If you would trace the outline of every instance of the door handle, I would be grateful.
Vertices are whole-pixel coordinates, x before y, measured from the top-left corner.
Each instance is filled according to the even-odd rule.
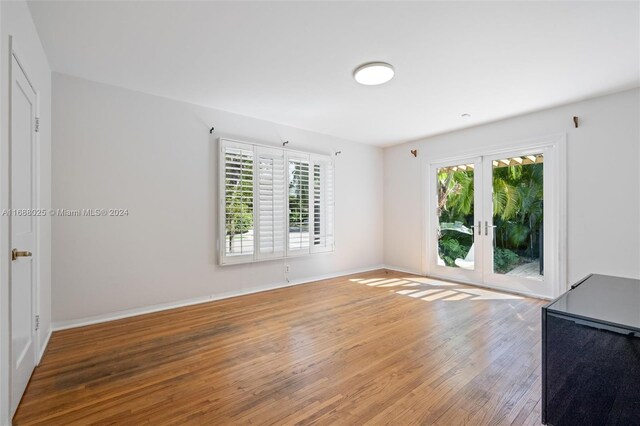
[[[11,253],[11,260],[14,261],[18,259],[20,257],[31,257],[32,255],[32,253],[28,251],[18,251],[18,250],[14,248]]]
[[[485,236],[488,236],[488,231],[489,227],[492,228],[496,228],[497,226],[498,225],[493,225],[489,226],[488,223],[488,221],[485,221]]]

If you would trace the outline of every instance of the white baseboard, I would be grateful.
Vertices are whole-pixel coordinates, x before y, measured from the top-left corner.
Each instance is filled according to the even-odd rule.
[[[414,271],[412,270],[394,266],[390,265],[383,265],[383,268],[386,269],[404,273],[412,274],[421,276],[425,276],[420,272]]]
[[[316,276],[269,285],[254,287],[238,291],[228,292],[184,300],[175,302],[171,302],[126,310],[105,314],[66,321],[54,322],[52,326],[52,331],[57,331],[101,323],[146,314],[193,305],[250,294],[256,293],[328,279],[334,278],[347,275],[362,273],[385,268],[385,265],[375,265],[369,267],[343,271],[335,273]]]
[[[50,340],[53,331],[51,327],[50,327],[48,331],[44,342],[41,347],[38,355],[37,362],[36,364],[39,365],[45,352]]]

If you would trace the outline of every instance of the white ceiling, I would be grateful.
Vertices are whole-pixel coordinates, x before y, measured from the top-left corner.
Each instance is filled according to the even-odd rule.
[[[53,70],[105,83],[242,114],[374,145],[387,145],[453,130],[640,85],[640,10],[638,2],[352,2],[234,2],[79,2],[30,2],[29,5]],[[353,68],[368,61],[387,61],[395,67],[396,76],[389,84],[376,87],[359,86],[352,78]],[[461,113],[472,113],[472,118],[462,119]]]

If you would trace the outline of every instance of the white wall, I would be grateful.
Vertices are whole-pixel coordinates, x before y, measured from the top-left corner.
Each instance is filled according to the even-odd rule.
[[[293,128],[54,73],[53,126],[53,198],[55,208],[127,208],[129,217],[57,217],[53,219],[53,319],[58,326],[65,326],[92,317],[104,318],[116,312],[209,296],[216,297],[281,285],[285,282],[283,260],[219,267],[215,247],[217,216],[217,137],[223,136],[281,146],[281,140],[290,140],[289,148],[324,153],[340,149],[343,153],[336,158],[336,252],[286,260],[291,265],[290,280],[296,281],[311,277],[380,266],[383,260],[382,241],[383,220],[382,216],[383,150]],[[210,126],[217,128],[213,137],[209,133]]]
[[[22,1],[0,2],[0,57],[0,85],[0,210],[8,207],[9,176],[8,171],[9,160],[8,153],[9,144],[8,119],[9,106],[8,102],[10,54],[9,47],[9,35],[13,36],[21,60],[27,69],[29,76],[39,93],[39,105],[41,124],[39,137],[40,179],[39,207],[48,208],[51,204],[51,70],[26,3]],[[9,386],[6,373],[10,371],[8,351],[9,314],[8,310],[9,284],[9,230],[7,217],[3,215],[0,219],[0,266],[0,329],[2,346],[0,352],[1,373],[0,406],[0,424],[8,424],[8,398]],[[41,327],[38,333],[39,345],[43,348],[50,333],[51,325],[51,219],[46,217],[39,219],[39,261],[40,290],[41,294],[39,313],[41,321]]]
[[[488,147],[510,146],[514,142],[562,132],[567,134],[568,271],[568,282],[572,283],[591,272],[640,278],[640,90],[636,89],[526,115],[387,148],[384,155],[385,193],[384,212],[384,256],[386,264],[411,271],[423,272],[423,244],[426,233],[422,218],[425,213],[421,198],[426,189],[421,173],[421,165],[433,158],[451,157]],[[574,128],[572,118],[575,114],[580,120],[579,128]],[[419,154],[417,160],[408,151],[417,147]]]

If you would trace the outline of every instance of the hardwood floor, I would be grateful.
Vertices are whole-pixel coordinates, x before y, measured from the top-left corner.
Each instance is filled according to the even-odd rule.
[[[224,300],[54,333],[41,365],[35,371],[13,422],[20,425],[152,424],[433,424],[437,425],[540,424],[540,309],[542,301],[459,285],[454,285],[390,271],[376,271]]]

